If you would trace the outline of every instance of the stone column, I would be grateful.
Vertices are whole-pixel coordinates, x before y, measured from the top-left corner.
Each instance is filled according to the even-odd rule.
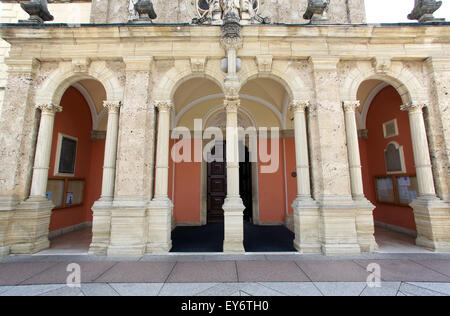
[[[296,160],[297,182],[297,196],[292,205],[294,212],[294,229],[295,235],[294,246],[300,253],[321,253],[321,246],[319,238],[319,209],[317,204],[311,197],[310,181],[309,160],[307,137],[307,130],[305,114],[305,110],[309,106],[309,102],[305,101],[293,100],[290,105],[290,109],[294,115],[295,148]]]
[[[358,242],[363,252],[373,252],[378,248],[374,236],[374,229],[373,210],[376,208],[365,198],[364,193],[361,168],[361,163],[359,149],[358,134],[356,122],[355,112],[360,105],[359,101],[344,101],[343,104],[345,119],[345,123],[347,146],[350,174],[352,196],[355,204],[357,206],[356,223],[358,238]]]
[[[52,142],[55,113],[62,111],[62,107],[51,104],[42,104],[37,106],[41,111],[41,115],[38,139],[36,147],[35,159],[32,179],[31,192],[29,200],[46,200],[46,190],[47,186]]]
[[[417,244],[436,251],[450,252],[450,218],[449,213],[450,207],[450,203],[443,201],[436,196],[433,176],[426,131],[423,116],[423,108],[427,105],[423,103],[416,103],[402,106],[402,110],[408,110],[409,116],[414,157],[418,187],[418,198],[410,204],[414,211],[416,226],[418,235],[416,241]]]
[[[241,253],[245,252],[243,244],[243,212],[245,208],[242,200],[239,194],[239,145],[237,115],[240,104],[239,95],[239,91],[241,87],[237,74],[236,61],[238,49],[242,46],[242,41],[240,33],[241,27],[239,23],[240,18],[231,12],[229,12],[223,17],[222,34],[221,42],[226,52],[228,59],[228,68],[227,75],[224,81],[225,95],[225,100],[224,104],[227,118],[226,136],[227,174],[227,195],[225,199],[223,207],[224,213],[224,240],[223,251],[227,253]]]
[[[357,209],[352,197],[349,164],[346,141],[345,119],[339,94],[340,88],[337,66],[340,58],[331,57],[314,57],[310,59],[313,69],[313,76],[316,100],[310,112],[315,121],[311,122],[319,135],[311,135],[314,139],[313,144],[315,152],[316,166],[320,169],[315,171],[316,201],[320,203],[321,225],[321,240],[323,253],[327,255],[352,254],[358,254],[361,250],[358,242],[356,222]]]
[[[227,159],[226,163],[227,173],[227,195],[223,205],[224,215],[224,240],[223,251],[227,253],[240,253],[245,251],[243,245],[243,212],[245,208],[242,200],[239,194],[239,147],[237,115],[240,104],[239,99],[231,98],[226,98],[224,104],[226,112],[226,155]]]
[[[41,110],[41,116],[37,143],[36,147],[30,197],[18,206],[14,218],[17,224],[15,229],[11,232],[11,238],[17,242],[11,248],[12,253],[34,253],[49,247],[49,242],[48,237],[51,212],[54,206],[52,201],[47,200],[46,196],[53,132],[55,114],[62,111],[62,107],[52,104],[41,104],[36,106]]]
[[[108,110],[108,120],[106,138],[104,160],[102,183],[102,191],[101,198],[95,202],[92,208],[93,213],[92,242],[90,246],[89,253],[94,254],[106,254],[110,240],[111,226],[111,214],[114,195],[117,149],[117,144],[119,124],[119,110],[121,105],[121,101],[104,101],[103,105]]]
[[[148,222],[147,209],[149,201],[152,197],[154,141],[154,110],[150,100],[151,82],[151,70],[153,58],[149,56],[138,56],[136,57],[124,57],[125,71],[126,76],[123,100],[120,110],[116,168],[113,205],[111,215],[111,227],[110,242],[107,252],[108,256],[142,256],[145,252],[148,236]]]
[[[149,205],[149,238],[147,246],[147,252],[154,253],[164,253],[169,252],[172,246],[171,234],[173,204],[168,195],[169,152],[170,130],[170,114],[174,104],[170,101],[155,101],[155,106],[159,111],[157,139],[157,145],[155,179],[155,195]]]

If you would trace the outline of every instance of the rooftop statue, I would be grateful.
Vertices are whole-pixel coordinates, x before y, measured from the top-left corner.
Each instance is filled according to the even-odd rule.
[[[328,21],[327,10],[330,3],[330,0],[308,0],[308,6],[306,11],[303,17],[306,20],[310,20],[312,24],[317,24],[322,23]]]
[[[414,10],[408,15],[408,19],[413,20],[417,20],[421,23],[428,22],[433,22],[444,21],[444,19],[438,19],[434,18],[433,13],[439,9],[442,5],[442,1],[430,0],[415,0]]]
[[[20,4],[22,9],[27,12],[30,16],[28,20],[21,20],[18,22],[27,23],[44,23],[44,21],[51,21],[55,18],[49,13],[47,5],[47,0],[32,0],[28,2]]]
[[[259,0],[198,0],[197,7],[200,17],[194,18],[193,21],[194,24],[214,24],[219,25],[223,23],[224,17],[231,14],[239,17],[241,24],[262,23],[270,23],[270,18],[264,18],[258,14],[259,4],[260,6]]]
[[[157,18],[157,14],[154,10],[151,0],[130,0],[129,7],[130,16],[129,19],[130,22],[152,22],[152,20]]]

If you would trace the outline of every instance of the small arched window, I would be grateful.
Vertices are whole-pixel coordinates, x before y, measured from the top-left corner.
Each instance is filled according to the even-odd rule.
[[[388,174],[393,173],[404,173],[406,172],[404,160],[403,147],[398,144],[399,143],[394,142],[390,142],[387,146],[385,150],[385,156],[386,170]]]

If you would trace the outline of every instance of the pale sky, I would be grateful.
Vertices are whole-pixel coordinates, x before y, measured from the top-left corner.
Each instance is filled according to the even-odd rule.
[[[366,7],[367,23],[382,23],[415,22],[407,19],[407,15],[411,12],[414,6],[414,0],[365,0]],[[450,20],[450,0],[442,0],[442,5],[440,9],[433,14],[437,18],[445,18],[448,23]]]

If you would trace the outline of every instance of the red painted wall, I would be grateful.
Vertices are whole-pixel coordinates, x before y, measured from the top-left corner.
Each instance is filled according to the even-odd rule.
[[[174,212],[175,222],[180,223],[200,223],[201,197],[201,162],[194,162],[194,146],[201,149],[201,141],[195,140],[178,140],[177,143],[184,143],[184,146],[191,146],[191,162],[180,162],[173,164],[172,153],[170,155],[169,174],[169,195],[174,203]],[[171,153],[175,142],[171,139],[170,146],[170,152]],[[175,170],[175,176],[174,187],[173,185],[173,170]]]
[[[367,118],[366,126],[368,130],[368,140],[359,139],[359,144],[361,157],[364,191],[366,196],[376,207],[374,214],[374,219],[378,221],[412,230],[416,229],[412,208],[379,203],[376,202],[375,181],[373,176],[386,175],[386,171],[384,151],[388,143],[394,141],[403,146],[403,150],[405,159],[406,173],[415,174],[414,162],[408,113],[399,109],[402,103],[401,97],[393,87],[389,86],[382,90],[374,99],[370,107]],[[396,117],[399,131],[398,136],[385,139],[383,133],[383,123],[392,120]]]
[[[54,174],[54,169],[58,137],[58,133],[64,134],[78,138],[78,143],[75,170],[75,177],[85,178],[85,182],[84,201],[82,206],[64,209],[53,209],[50,224],[50,231],[52,231],[78,224],[88,221],[92,221],[92,215],[91,208],[95,200],[100,197],[101,191],[102,170],[105,144],[103,140],[95,141],[91,141],[92,121],[89,106],[81,94],[75,88],[69,87],[63,96],[60,104],[63,108],[62,112],[56,114],[55,118],[49,174],[51,178]]]
[[[286,214],[285,191],[284,168],[284,164],[283,145],[282,141],[278,141],[279,153],[278,158],[279,162],[278,169],[273,173],[261,173],[261,167],[265,165],[270,165],[270,163],[263,163],[261,160],[260,151],[261,145],[267,146],[263,144],[267,141],[268,153],[271,153],[271,144],[270,140],[262,139],[258,139],[258,174],[259,196],[259,201],[260,223],[275,223],[284,222]]]

